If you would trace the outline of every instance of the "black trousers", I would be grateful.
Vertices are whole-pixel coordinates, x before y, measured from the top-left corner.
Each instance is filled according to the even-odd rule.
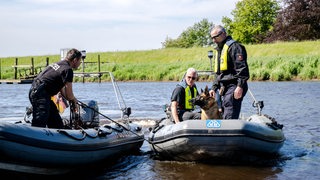
[[[234,96],[234,92],[237,86],[238,85],[231,83],[233,84],[224,85],[225,87],[224,93],[222,97],[223,98],[222,102],[223,110],[223,119],[238,119],[241,111],[241,107],[243,99],[243,98],[246,94],[248,90],[248,86],[246,82],[243,86],[243,94],[241,98],[239,99],[235,99]]]
[[[34,80],[29,92],[29,99],[32,105],[33,109],[33,113],[32,126],[40,127],[57,128],[63,128],[63,124],[62,119],[55,104],[54,103],[51,99],[51,96],[47,94],[45,87],[45,84],[40,82],[39,80]]]
[[[201,114],[200,112],[192,111],[182,111],[182,113],[179,113],[179,120],[181,121],[195,119],[201,119]]]

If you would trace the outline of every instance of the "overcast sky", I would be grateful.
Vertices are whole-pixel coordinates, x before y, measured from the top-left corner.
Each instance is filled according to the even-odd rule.
[[[0,0],[0,57],[48,55],[60,54],[60,48],[75,48],[89,52],[140,50],[149,50],[163,48],[161,43],[165,41],[166,37],[176,38],[185,30],[205,18],[215,24],[221,24],[221,20],[223,16],[231,17],[231,11],[235,9],[235,5],[238,0]]]

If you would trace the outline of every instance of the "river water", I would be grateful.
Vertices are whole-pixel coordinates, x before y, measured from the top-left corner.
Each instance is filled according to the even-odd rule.
[[[158,160],[153,157],[147,142],[144,143],[139,154],[132,155],[123,157],[111,164],[106,161],[106,166],[96,172],[91,171],[87,173],[82,177],[89,179],[209,179],[319,179],[320,173],[320,82],[249,82],[249,88],[253,95],[247,94],[243,102],[243,106],[242,110],[243,114],[251,114],[257,112],[252,106],[253,99],[264,101],[264,106],[262,113],[269,115],[275,118],[279,123],[284,125],[283,131],[286,137],[285,143],[279,153],[279,157],[256,162],[246,163],[238,163],[228,162],[213,164],[207,164],[186,162],[164,161]],[[165,116],[162,109],[163,105],[169,102],[172,90],[175,86],[176,82],[117,82],[126,106],[131,107],[132,111],[130,119],[141,122],[145,122],[146,127],[144,128],[146,137],[148,136],[148,125],[152,124],[153,120],[157,120]],[[115,119],[120,118],[121,115],[113,87],[111,83],[75,83],[74,88],[75,94],[79,100],[97,100],[99,105],[99,111],[110,118]],[[31,84],[0,84],[0,120],[14,120],[23,116],[26,107],[30,105],[28,98],[28,90]],[[198,82],[198,90],[212,83]]]

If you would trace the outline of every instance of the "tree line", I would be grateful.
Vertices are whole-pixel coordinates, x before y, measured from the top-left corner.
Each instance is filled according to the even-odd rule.
[[[234,18],[224,17],[222,19],[222,24],[227,30],[228,34],[238,41],[245,44],[250,44],[269,43],[277,41],[292,41],[315,40],[320,39],[320,0],[253,0],[242,0],[238,2],[237,1],[235,9],[230,13]],[[204,19],[183,31],[176,39],[168,37],[165,40],[161,45],[165,48],[177,47],[181,48],[198,47],[203,47],[211,45],[213,43],[209,35],[209,31],[214,25],[213,23],[208,21],[208,19]]]

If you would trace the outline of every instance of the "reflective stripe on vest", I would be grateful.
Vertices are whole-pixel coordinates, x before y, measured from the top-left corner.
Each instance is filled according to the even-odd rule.
[[[228,50],[231,44],[235,42],[235,41],[231,39],[232,40],[229,40],[225,43],[221,52],[220,59],[220,72],[223,71],[228,70]],[[219,58],[218,55],[218,51],[216,51],[215,54],[215,69],[214,67],[215,72],[218,72],[218,61],[219,63],[218,58]]]
[[[194,108],[193,104],[190,102],[188,101],[191,100],[193,98],[192,95],[191,90],[189,86],[188,85],[185,89],[185,109],[188,110],[193,110]],[[196,96],[197,92],[197,89],[195,88],[193,88],[194,92],[194,96]]]

